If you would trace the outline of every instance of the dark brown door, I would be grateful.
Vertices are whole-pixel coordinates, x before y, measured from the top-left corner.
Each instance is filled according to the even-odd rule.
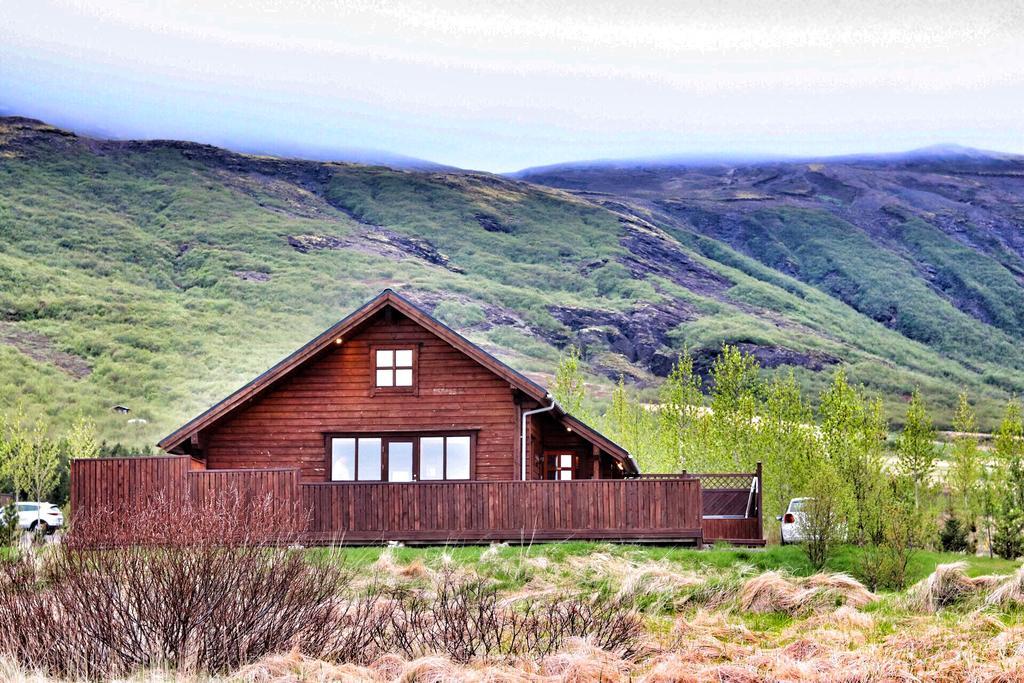
[[[569,450],[554,450],[552,451],[545,451],[545,473],[544,478],[550,480],[572,480],[577,478],[576,468],[578,460],[577,454]]]

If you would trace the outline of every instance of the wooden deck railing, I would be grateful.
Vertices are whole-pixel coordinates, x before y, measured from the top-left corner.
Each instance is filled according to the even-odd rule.
[[[670,541],[725,540],[756,543],[761,537],[760,474],[669,475],[620,480],[420,482],[412,484],[386,483],[300,483],[297,469],[205,470],[187,455],[73,461],[71,494],[72,512],[129,509],[161,496],[171,501],[204,501],[229,490],[271,499],[281,514],[301,514],[311,543],[367,543],[396,540],[411,542],[512,541],[587,539]],[[757,483],[751,498],[751,482]]]
[[[700,484],[695,479],[667,481],[609,480],[553,481],[489,481],[401,484],[379,483],[330,483],[301,485],[304,506],[311,511],[310,535],[318,541],[364,542],[390,540],[418,541],[615,539],[620,540],[683,540],[700,538]]]

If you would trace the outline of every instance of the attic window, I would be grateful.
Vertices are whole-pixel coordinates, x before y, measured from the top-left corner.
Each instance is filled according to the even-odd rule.
[[[373,349],[372,355],[373,367],[374,387],[376,391],[413,392],[415,387],[415,375],[416,354],[414,348],[378,348]]]

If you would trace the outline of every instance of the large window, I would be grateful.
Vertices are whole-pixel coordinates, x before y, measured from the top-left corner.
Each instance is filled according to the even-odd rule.
[[[411,389],[414,385],[414,349],[375,349],[373,354],[374,362],[374,380],[376,389]]]
[[[380,481],[382,477],[382,439],[378,437],[345,437],[331,439],[331,479],[337,481]]]
[[[387,481],[396,482],[466,480],[471,478],[472,435],[468,434],[398,434],[394,435],[372,435],[332,436],[327,440],[330,462],[330,480],[335,481]]]
[[[470,478],[470,450],[471,438],[467,436],[429,436],[420,438],[420,449],[419,476],[420,480],[464,480]]]

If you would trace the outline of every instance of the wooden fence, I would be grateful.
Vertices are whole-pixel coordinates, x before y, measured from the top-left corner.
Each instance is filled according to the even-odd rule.
[[[279,514],[301,515],[309,543],[367,543],[397,540],[409,542],[512,541],[587,539],[708,542],[720,540],[749,544],[761,544],[760,473],[662,476],[620,480],[420,482],[416,483],[300,483],[297,469],[204,470],[201,463],[183,455],[151,458],[127,458],[72,461],[72,513],[127,510],[162,497],[173,503],[191,500],[202,503],[231,490],[248,498],[269,499]]]
[[[187,476],[187,490],[192,499],[200,505],[215,502],[227,493],[233,498],[233,504],[248,505],[256,501],[268,501],[274,514],[283,515],[298,515],[298,506],[301,501],[298,482],[298,469],[276,469],[238,470],[205,470],[189,472]]]
[[[70,502],[73,511],[115,512],[134,509],[152,503],[160,497],[172,504],[183,502],[185,477],[198,462],[187,456],[163,456],[159,457],[138,457],[74,460],[71,465],[70,492]]]
[[[304,505],[311,511],[310,534],[318,541],[361,542],[395,540],[433,542],[443,541],[608,539],[617,540],[700,540],[700,482],[689,479],[657,482],[632,480],[522,481],[487,481],[402,484],[380,483],[330,483],[302,485]]]

